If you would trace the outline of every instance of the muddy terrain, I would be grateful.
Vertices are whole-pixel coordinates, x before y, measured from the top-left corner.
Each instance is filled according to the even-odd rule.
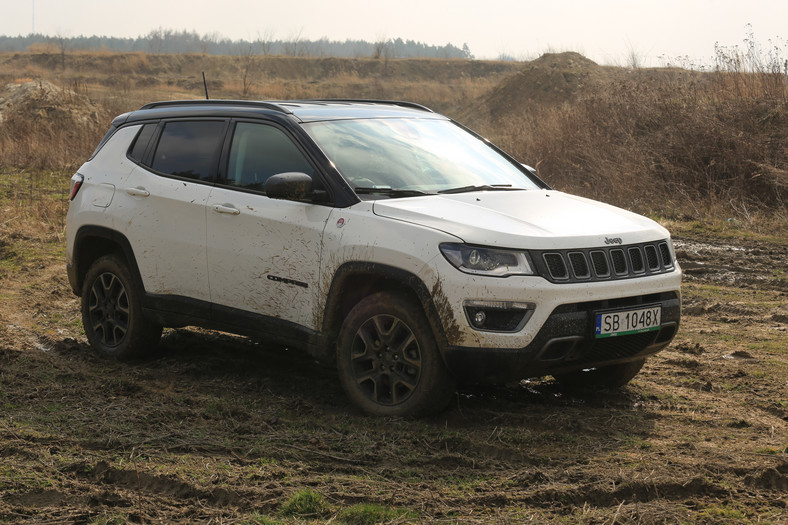
[[[156,356],[122,365],[100,358],[87,345],[79,323],[78,301],[67,288],[60,223],[26,223],[0,207],[0,523],[510,523],[558,521],[569,523],[786,523],[788,515],[788,244],[784,239],[723,241],[704,235],[678,235],[675,248],[685,269],[683,325],[672,347],[651,359],[630,385],[618,391],[566,391],[548,377],[495,388],[464,388],[444,414],[425,420],[376,419],[360,415],[344,397],[333,372],[290,350],[220,333],[188,329],[167,331]]]

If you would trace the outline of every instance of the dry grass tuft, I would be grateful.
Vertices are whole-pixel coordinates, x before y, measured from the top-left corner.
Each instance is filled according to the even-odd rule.
[[[12,82],[17,92],[26,85],[28,97],[6,106],[9,88],[0,87],[0,169],[73,171],[87,158],[107,128],[112,117],[154,100],[204,97],[201,71],[206,73],[211,98],[291,99],[296,98],[367,98],[412,100],[449,115],[482,132],[522,161],[536,166],[541,176],[555,187],[668,219],[732,218],[756,229],[788,226],[786,203],[788,183],[788,72],[775,69],[775,60],[758,62],[756,53],[737,54],[738,50],[718,50],[718,69],[704,72],[673,68],[632,70],[599,66],[575,53],[548,54],[527,64],[432,60],[393,60],[273,57],[235,57],[93,53],[0,55],[0,82]]]
[[[641,70],[625,73],[622,69],[603,77],[596,69],[594,82],[586,82],[583,92],[575,91],[570,99],[550,104],[535,104],[511,118],[481,123],[492,138],[516,156],[537,166],[541,175],[557,188],[599,199],[642,212],[670,217],[724,216],[755,223],[757,217],[767,215],[786,225],[786,200],[788,193],[788,76],[768,71],[703,73],[684,71]]]

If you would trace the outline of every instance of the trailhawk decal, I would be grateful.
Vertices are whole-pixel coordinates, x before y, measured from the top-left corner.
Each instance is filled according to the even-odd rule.
[[[308,288],[308,283],[303,282],[287,278],[271,275],[267,275],[267,278],[272,281],[299,286],[299,287]]]

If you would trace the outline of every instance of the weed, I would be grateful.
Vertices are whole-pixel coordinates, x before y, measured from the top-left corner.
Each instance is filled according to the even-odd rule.
[[[642,450],[647,450],[653,447],[652,443],[638,436],[625,436],[627,435],[619,437],[625,444],[628,447],[634,448]]]
[[[410,511],[383,507],[377,504],[362,503],[340,510],[338,517],[338,521],[350,525],[372,525],[389,522],[399,519],[417,519],[417,515]]]
[[[788,444],[781,447],[759,447],[754,450],[755,454],[776,455],[784,454],[788,453]]]
[[[302,489],[291,496],[282,506],[280,510],[281,514],[285,516],[304,517],[316,517],[325,516],[331,513],[330,507],[324,497],[320,494],[310,489]]]
[[[247,519],[241,519],[238,523],[242,525],[281,525],[283,522],[277,519],[272,518],[258,513],[255,513]]]
[[[719,506],[711,506],[704,509],[699,513],[699,516],[714,523],[729,522],[732,520],[742,522],[747,516],[739,510],[734,508],[731,508],[725,505],[721,505]]]

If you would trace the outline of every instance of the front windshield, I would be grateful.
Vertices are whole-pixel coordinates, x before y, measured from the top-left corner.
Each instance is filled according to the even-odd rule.
[[[374,193],[389,190],[404,190],[403,195],[483,189],[538,189],[538,185],[524,174],[519,168],[484,142],[448,120],[391,118],[387,119],[358,119],[315,122],[304,124],[305,128],[340,172],[359,192]]]

